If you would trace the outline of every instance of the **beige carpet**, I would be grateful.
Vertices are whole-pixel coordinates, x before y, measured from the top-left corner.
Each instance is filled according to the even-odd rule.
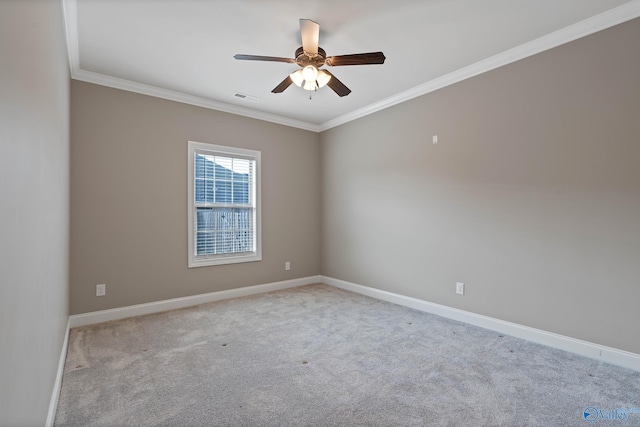
[[[640,407],[640,373],[634,372],[489,331],[323,285],[314,285],[202,305],[197,307],[72,329],[55,426],[88,426],[588,426],[595,415],[597,425],[640,425],[640,414],[631,410]],[[613,414],[625,413],[626,421],[601,418]]]

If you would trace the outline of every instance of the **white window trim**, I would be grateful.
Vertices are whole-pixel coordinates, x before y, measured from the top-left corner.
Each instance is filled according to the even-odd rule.
[[[261,236],[262,232],[261,217],[261,151],[224,146],[192,141],[188,141],[188,240],[188,268],[238,263],[261,261],[262,255]],[[196,256],[195,243],[195,226],[194,222],[195,210],[194,190],[195,186],[195,171],[194,158],[196,150],[209,151],[213,153],[239,157],[250,157],[255,159],[255,184],[254,188],[255,194],[255,223],[254,227],[255,233],[255,251],[241,254],[229,254],[201,257]]]

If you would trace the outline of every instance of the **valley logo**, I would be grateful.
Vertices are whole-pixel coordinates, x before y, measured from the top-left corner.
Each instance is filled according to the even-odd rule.
[[[628,421],[630,415],[637,415],[639,421],[640,419],[640,408],[633,408],[629,409],[623,408],[619,408],[607,410],[598,408],[594,406],[590,406],[584,409],[583,414],[584,420],[588,422],[595,422],[599,420],[618,421]]]

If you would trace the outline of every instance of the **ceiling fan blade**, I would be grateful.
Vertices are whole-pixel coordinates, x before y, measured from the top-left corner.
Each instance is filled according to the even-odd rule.
[[[373,64],[383,64],[386,58],[382,52],[370,52],[366,53],[343,55],[327,57],[325,63],[330,66],[362,65]]]
[[[326,70],[322,70],[331,76],[331,78],[327,84],[338,96],[343,97],[348,95],[352,91],[347,87],[331,73]]]
[[[311,20],[307,19],[300,19],[300,29],[301,33],[302,45],[304,51],[310,54],[318,54],[319,34],[319,24]]]
[[[241,54],[237,54],[233,56],[237,60],[247,60],[266,61],[279,62],[292,63],[296,63],[295,59],[289,58],[278,57],[266,56],[251,55]]]
[[[289,76],[288,76],[270,92],[275,93],[280,93],[287,89],[293,82]]]

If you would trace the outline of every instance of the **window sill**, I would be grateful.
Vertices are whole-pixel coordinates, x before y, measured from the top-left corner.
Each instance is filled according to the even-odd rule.
[[[208,257],[199,257],[195,259],[189,259],[188,268],[192,268],[231,264],[240,263],[244,263],[261,261],[262,259],[260,254],[252,253],[248,253],[250,254],[240,255],[234,254],[226,256]]]

